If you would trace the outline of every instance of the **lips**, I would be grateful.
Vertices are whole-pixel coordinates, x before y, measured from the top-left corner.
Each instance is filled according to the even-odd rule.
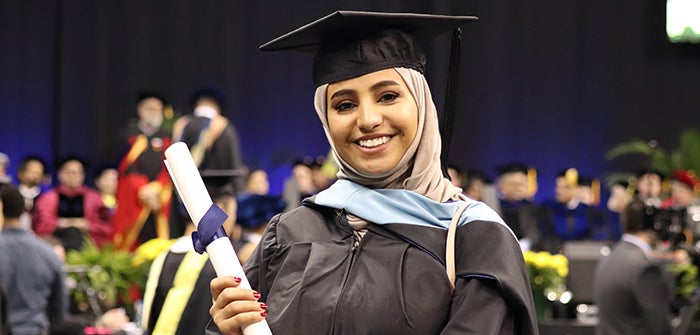
[[[366,148],[373,148],[381,145],[388,142],[391,138],[390,136],[380,136],[382,137],[377,137],[375,138],[358,140],[357,142],[361,147]]]

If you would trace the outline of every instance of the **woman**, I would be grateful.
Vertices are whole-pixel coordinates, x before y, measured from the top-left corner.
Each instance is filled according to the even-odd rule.
[[[246,274],[256,292],[238,287],[239,278],[223,277],[211,282],[214,303],[209,313],[222,334],[240,334],[240,327],[266,318],[274,334],[537,334],[533,304],[522,255],[516,239],[500,218],[484,204],[469,200],[442,175],[440,163],[441,145],[436,112],[427,83],[423,75],[424,55],[415,45],[411,34],[392,27],[425,27],[445,30],[475,18],[419,15],[337,12],[263,46],[263,50],[305,45],[322,31],[321,45],[314,62],[315,106],[339,166],[338,181],[296,209],[273,218],[258,247],[245,266]],[[455,237],[447,238],[452,216],[457,216]],[[456,279],[448,274],[452,255],[454,260]],[[451,239],[456,247],[454,251],[445,251]],[[467,208],[462,215],[455,214],[459,208]]]

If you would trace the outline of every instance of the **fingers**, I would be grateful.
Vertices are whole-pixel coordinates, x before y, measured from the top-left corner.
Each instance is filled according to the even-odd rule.
[[[213,300],[217,300],[221,292],[225,289],[231,287],[239,287],[241,280],[241,278],[232,276],[222,276],[213,279],[210,283],[210,288],[212,295]]]
[[[241,279],[233,276],[225,276],[213,279],[210,284],[212,295],[214,301],[210,310],[210,314],[214,322],[224,334],[239,334],[240,328],[262,320],[266,316],[267,308],[265,304],[258,301],[260,297],[260,293],[252,290],[239,287]]]
[[[252,312],[240,313],[234,316],[229,318],[225,318],[222,314],[212,314],[212,319],[219,329],[223,334],[241,334],[241,328],[263,320],[267,314],[263,311],[263,312],[256,311]]]

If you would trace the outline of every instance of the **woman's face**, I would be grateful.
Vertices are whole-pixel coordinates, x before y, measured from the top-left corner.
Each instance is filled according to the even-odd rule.
[[[408,149],[417,133],[418,119],[418,109],[413,96],[400,75],[393,69],[386,69],[329,85],[326,98],[327,104],[327,120],[333,144],[341,158],[362,174],[375,175],[384,173],[395,167]]]

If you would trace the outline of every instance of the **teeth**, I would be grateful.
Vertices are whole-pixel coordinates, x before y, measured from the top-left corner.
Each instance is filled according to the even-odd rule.
[[[361,140],[359,141],[359,145],[363,147],[373,147],[378,146],[385,143],[389,141],[390,137],[388,136],[384,136],[382,137],[366,140]]]

